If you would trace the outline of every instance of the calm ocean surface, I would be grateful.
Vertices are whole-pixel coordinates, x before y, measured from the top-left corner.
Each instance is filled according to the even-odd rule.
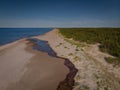
[[[40,35],[44,34],[50,31],[51,30],[53,29],[51,28],[0,28],[0,45],[3,45],[14,41],[19,39],[33,36]]]

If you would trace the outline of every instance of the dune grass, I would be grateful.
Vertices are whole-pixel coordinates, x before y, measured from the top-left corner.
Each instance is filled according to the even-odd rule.
[[[59,28],[61,34],[67,38],[72,38],[77,41],[84,42],[86,42],[90,44],[99,43],[101,43],[100,48],[101,51],[106,52],[118,58],[114,60],[116,60],[120,62],[120,28]],[[107,58],[107,61],[109,61],[112,59],[108,60]],[[112,60],[113,62],[113,59]]]

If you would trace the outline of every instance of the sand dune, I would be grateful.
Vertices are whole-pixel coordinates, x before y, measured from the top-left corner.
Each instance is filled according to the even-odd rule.
[[[104,58],[110,56],[109,54],[101,52],[98,47],[98,44],[92,45],[87,44],[82,42],[79,43],[80,46],[79,47],[74,43],[78,43],[72,39],[69,39],[64,37],[60,34],[58,29],[54,29],[53,31],[49,32],[42,36],[37,36],[33,38],[36,38],[48,41],[48,42],[52,48],[57,54],[57,55],[61,57],[68,58],[75,66],[78,70],[78,71],[74,79],[75,79],[75,85],[73,90],[108,90],[119,90],[120,88],[120,69],[119,67],[115,67],[112,65],[107,63]]]

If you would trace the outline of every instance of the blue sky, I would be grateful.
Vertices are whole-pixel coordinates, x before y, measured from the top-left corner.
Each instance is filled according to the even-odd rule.
[[[120,0],[0,0],[0,27],[120,27]]]

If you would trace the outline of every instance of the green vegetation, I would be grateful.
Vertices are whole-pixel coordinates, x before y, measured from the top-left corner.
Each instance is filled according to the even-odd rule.
[[[79,51],[80,50],[76,48],[75,51]]]
[[[116,66],[120,65],[120,58],[114,58],[108,57],[104,59],[109,63],[114,64],[114,66]]]
[[[115,62],[116,60],[119,61],[120,63],[120,28],[61,28],[59,29],[61,34],[65,36],[67,38],[72,38],[77,41],[82,42],[86,42],[90,44],[95,43],[101,43],[100,47],[99,45],[101,51],[107,52],[112,55],[118,58],[116,59],[115,58]],[[105,60],[111,63],[113,60],[109,58],[109,59]],[[112,61],[110,61],[111,60],[112,60]]]
[[[69,52],[68,56],[72,56],[74,54],[70,53]]]

